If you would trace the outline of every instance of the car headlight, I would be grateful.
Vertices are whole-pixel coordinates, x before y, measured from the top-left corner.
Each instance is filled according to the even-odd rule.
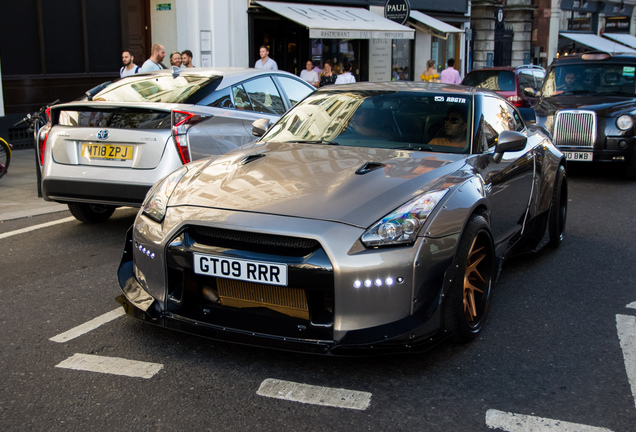
[[[392,212],[376,223],[372,226],[362,235],[361,240],[365,246],[370,247],[396,245],[412,243],[416,238],[425,222],[433,210],[449,190],[441,190],[426,193],[408,202]]]
[[[627,115],[622,115],[616,119],[616,125],[619,129],[624,131],[630,129],[633,125],[633,120],[631,116]]]
[[[157,222],[161,222],[165,216],[170,197],[179,182],[188,170],[185,166],[183,166],[161,180],[150,190],[146,197],[142,206],[142,213]]]

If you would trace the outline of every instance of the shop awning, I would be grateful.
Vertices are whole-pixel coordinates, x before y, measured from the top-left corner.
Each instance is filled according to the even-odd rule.
[[[621,52],[633,54],[636,54],[636,50],[624,46],[620,44],[602,37],[593,34],[575,33],[570,33],[560,32],[560,35],[567,38],[596,50],[598,50],[610,53],[617,53]]]
[[[451,33],[463,33],[464,31],[419,11],[411,10],[410,13],[410,18],[440,33],[446,34]],[[415,27],[424,32],[434,34],[432,35],[438,36],[429,30],[420,28],[416,24]],[[441,36],[445,39],[447,37]]]
[[[610,33],[604,33],[604,37],[611,39],[629,47],[636,49],[636,37],[630,34]]]
[[[394,22],[363,8],[286,3],[263,1],[255,2],[274,12],[309,29],[309,37],[313,39],[414,39],[414,30]]]

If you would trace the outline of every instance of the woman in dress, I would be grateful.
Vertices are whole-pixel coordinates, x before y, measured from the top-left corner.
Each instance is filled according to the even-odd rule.
[[[429,82],[440,82],[440,76],[435,68],[435,60],[432,60],[432,59],[427,61],[427,69],[421,76],[422,81]]]

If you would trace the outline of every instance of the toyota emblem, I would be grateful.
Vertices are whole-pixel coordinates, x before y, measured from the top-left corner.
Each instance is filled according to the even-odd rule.
[[[100,130],[99,132],[98,130],[97,137],[98,139],[103,140],[107,139],[109,137],[109,133],[108,130]]]

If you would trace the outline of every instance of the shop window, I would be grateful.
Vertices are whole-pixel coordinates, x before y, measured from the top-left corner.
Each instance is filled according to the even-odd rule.
[[[395,81],[413,80],[413,77],[411,61],[411,41],[407,39],[394,39],[392,42],[392,80]]]

